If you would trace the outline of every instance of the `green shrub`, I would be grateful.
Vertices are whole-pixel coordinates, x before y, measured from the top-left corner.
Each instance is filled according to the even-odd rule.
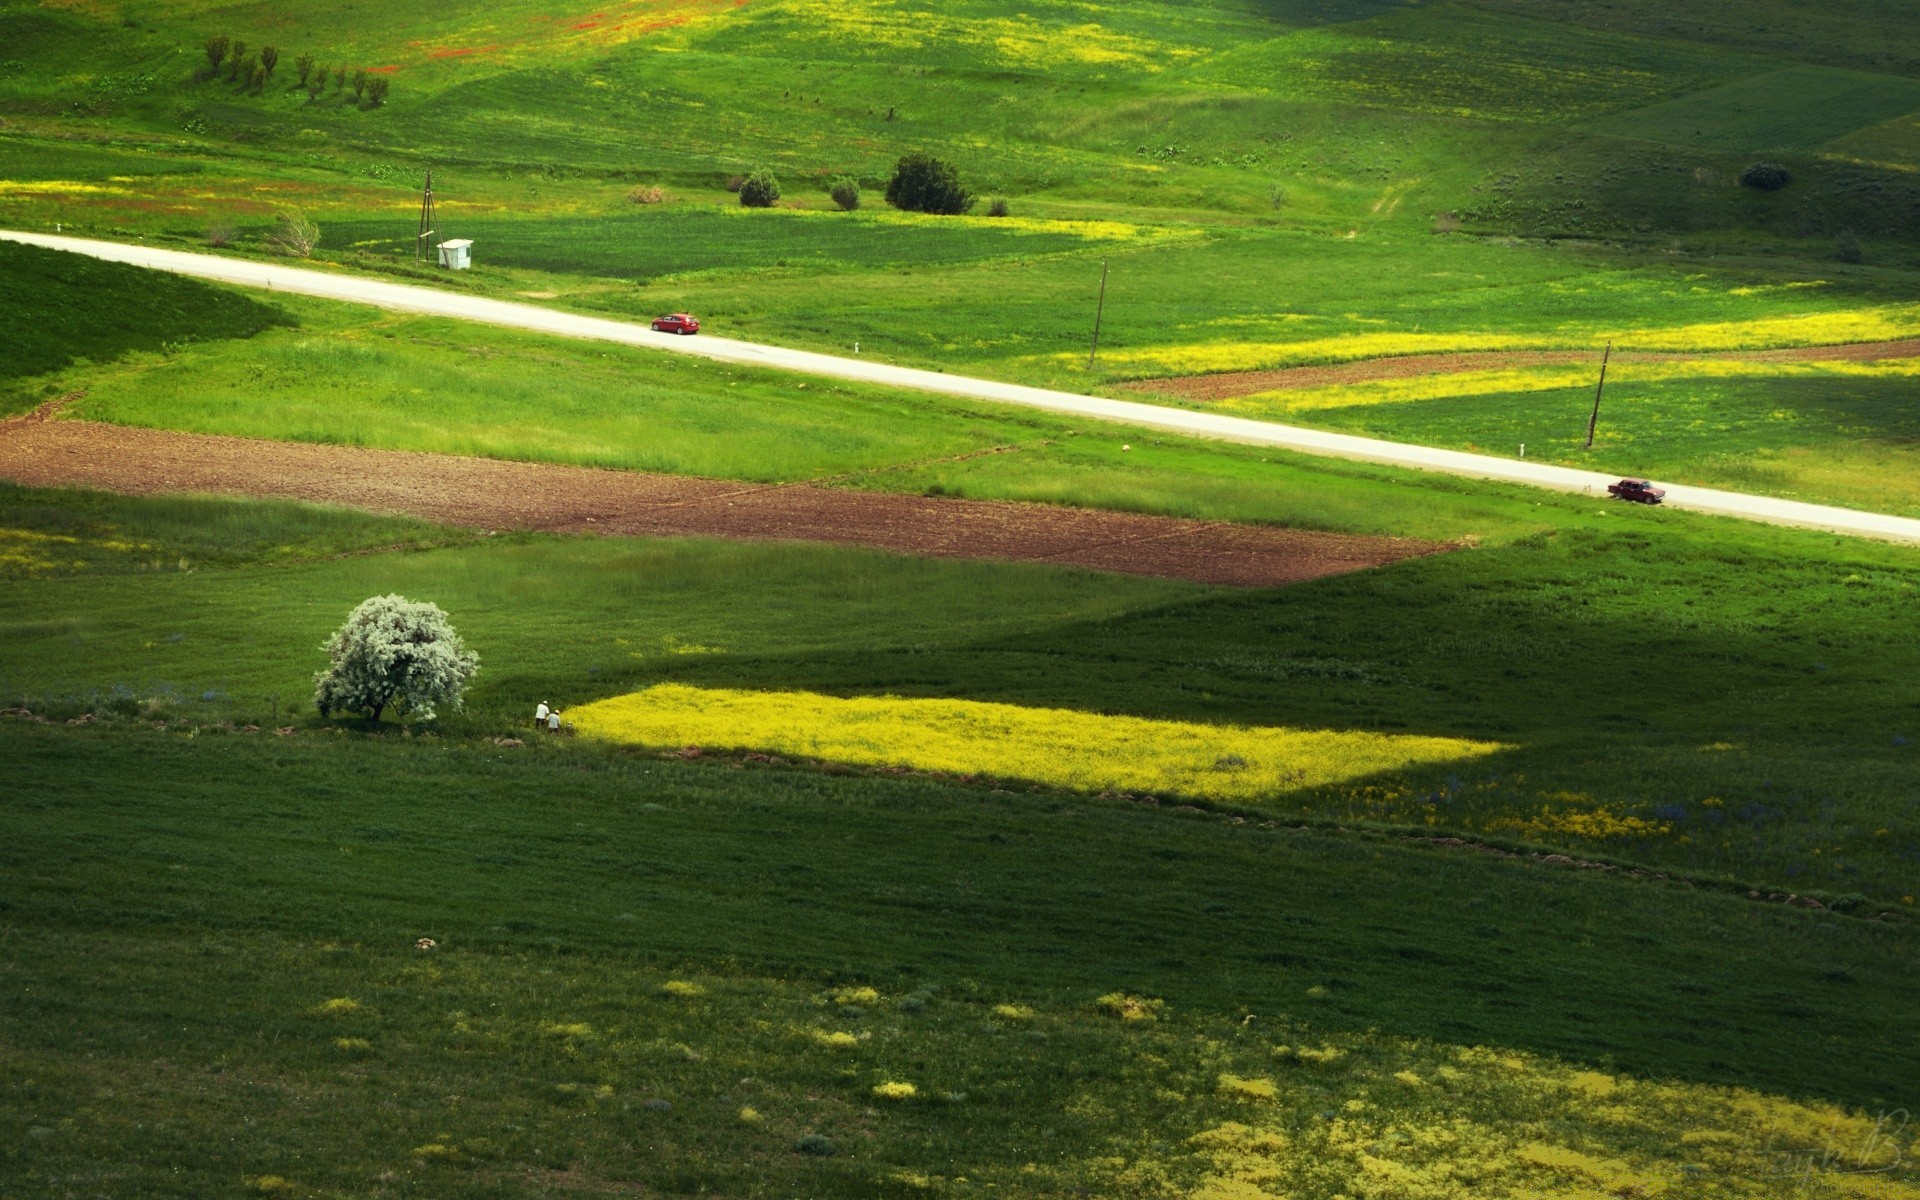
[[[743,180],[738,190],[739,202],[743,207],[770,208],[781,195],[779,183],[773,174],[765,169],[756,169]]]
[[[236,39],[230,43],[228,50],[228,60],[232,77],[236,79],[241,78],[241,73],[245,65],[245,57],[247,46],[244,41]]]
[[[973,207],[976,198],[963,189],[954,166],[931,156],[917,152],[901,157],[886,189],[885,197],[889,205],[902,210],[948,215],[963,214]]]
[[[298,77],[298,84],[302,86],[307,85],[315,66],[314,60],[310,54],[303,54],[294,61]]]
[[[1863,258],[1863,246],[1853,229],[1843,229],[1836,239],[1834,247],[1834,258],[1840,262],[1854,264],[1860,263]]]
[[[390,88],[390,80],[385,76],[370,76],[366,83],[367,91],[366,100],[368,107],[379,107],[383,105],[388,95]]]
[[[1741,173],[1739,181],[1742,186],[1763,191],[1777,191],[1787,186],[1792,180],[1791,172],[1784,166],[1768,163],[1753,163]]]
[[[844,211],[852,211],[858,209],[861,197],[858,182],[850,176],[842,176],[830,181],[829,194],[838,208]]]
[[[269,78],[274,73],[279,57],[279,53],[276,47],[269,45],[261,47],[260,56],[260,64]]]
[[[209,38],[204,44],[204,51],[208,60],[210,71],[217,72],[219,68],[226,58],[231,42],[229,37],[222,35]]]
[[[823,1157],[832,1156],[836,1151],[836,1147],[829,1137],[818,1134],[805,1134],[796,1141],[794,1149],[799,1154]]]
[[[996,197],[989,204],[988,215],[992,217],[1006,217],[1010,215],[1009,202],[1003,197]]]

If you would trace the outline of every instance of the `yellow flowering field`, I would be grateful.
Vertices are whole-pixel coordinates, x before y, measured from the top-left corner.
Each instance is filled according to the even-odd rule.
[[[1920,305],[1886,305],[1852,310],[1661,327],[1610,330],[1585,328],[1516,333],[1477,331],[1436,332],[1376,331],[1288,341],[1223,340],[1106,351],[1101,358],[1106,370],[1150,375],[1186,375],[1335,363],[1420,354],[1594,348],[1612,340],[1617,349],[1678,352],[1703,352],[1876,342],[1920,335]],[[1064,365],[1076,362],[1076,355],[1062,352],[1048,357]]]
[[[1252,413],[1280,411],[1294,412],[1575,388],[1592,389],[1596,376],[1596,363],[1465,371],[1264,392],[1215,402],[1211,408]],[[1897,379],[1920,376],[1920,360],[1775,362],[1716,359],[1646,363],[1616,361],[1610,367],[1609,382],[1657,383],[1692,380],[1756,380],[1822,378]]]
[[[1239,1102],[1240,1113],[1188,1138],[1186,1145],[1206,1167],[1192,1200],[1275,1200],[1303,1194],[1431,1200],[1486,1196],[1573,1198],[1688,1196],[1773,1200],[1785,1196],[1920,1199],[1904,1160],[1905,1115],[1885,1116],[1737,1088],[1633,1078],[1539,1055],[1478,1047],[1431,1045],[1382,1038],[1362,1051],[1378,1062],[1368,1087],[1336,1057],[1334,1064],[1278,1046],[1273,1074],[1251,1079],[1222,1073],[1218,1091]],[[1318,1120],[1305,1118],[1300,1101],[1329,1106]]]
[[[582,734],[633,744],[767,751],[841,763],[1018,779],[1073,789],[1158,792],[1222,800],[1256,800],[1291,790],[1427,765],[1473,759],[1504,749],[1499,744],[1451,738],[1273,727],[1220,726],[963,700],[866,697],[846,699],[804,692],[763,692],[665,684],[569,710],[567,717]]]

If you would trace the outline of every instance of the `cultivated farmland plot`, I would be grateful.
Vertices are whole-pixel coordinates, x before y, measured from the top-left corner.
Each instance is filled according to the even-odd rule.
[[[1920,1197],[1911,1108],[1920,1098],[1920,680],[1914,548],[1224,443],[939,395],[204,282],[0,239],[0,1196],[1095,1196],[1211,1200]],[[1902,516],[1919,516],[1920,51],[1905,13],[1880,3],[1288,0],[1009,5],[998,0],[627,0],[613,5],[153,3],[0,7],[0,227],[267,260],[635,321],[690,311],[705,335]],[[362,601],[390,595],[435,604],[479,667],[433,692],[436,715],[357,700],[413,661],[467,662],[449,643],[375,662],[379,630],[334,637]],[[896,162],[934,155],[975,199],[964,214],[905,212],[884,200]],[[421,184],[433,168],[432,238],[472,239],[473,269],[446,272],[421,253]]]

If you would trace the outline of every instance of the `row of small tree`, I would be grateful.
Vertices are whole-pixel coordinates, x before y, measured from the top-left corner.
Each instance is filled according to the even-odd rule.
[[[246,41],[221,35],[207,39],[203,47],[208,63],[201,76],[206,79],[226,78],[244,89],[258,93],[275,77],[281,56],[276,46],[266,45],[250,56]],[[373,109],[384,104],[390,91],[390,79],[363,69],[350,69],[344,65],[318,64],[311,54],[302,54],[293,62],[298,78],[295,86],[307,90],[310,101],[317,101],[329,85],[344,98],[350,88],[355,104]]]
[[[905,211],[958,216],[971,211],[979,199],[962,185],[956,168],[951,163],[917,151],[899,159],[885,189],[885,201],[892,207]],[[742,207],[771,207],[781,196],[780,184],[772,172],[762,167],[734,183]],[[851,212],[861,205],[861,192],[858,181],[850,176],[840,176],[829,182],[828,191],[838,208]],[[989,208],[992,216],[1007,216],[1006,200],[996,199]]]

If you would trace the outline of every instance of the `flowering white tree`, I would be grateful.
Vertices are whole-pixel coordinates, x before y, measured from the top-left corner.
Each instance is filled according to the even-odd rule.
[[[419,720],[432,720],[439,703],[458,709],[465,686],[479,668],[478,656],[466,647],[439,606],[392,594],[363,601],[322,647],[330,657],[330,667],[316,674],[315,704],[323,717],[336,710],[367,713],[376,722],[391,704]]]

